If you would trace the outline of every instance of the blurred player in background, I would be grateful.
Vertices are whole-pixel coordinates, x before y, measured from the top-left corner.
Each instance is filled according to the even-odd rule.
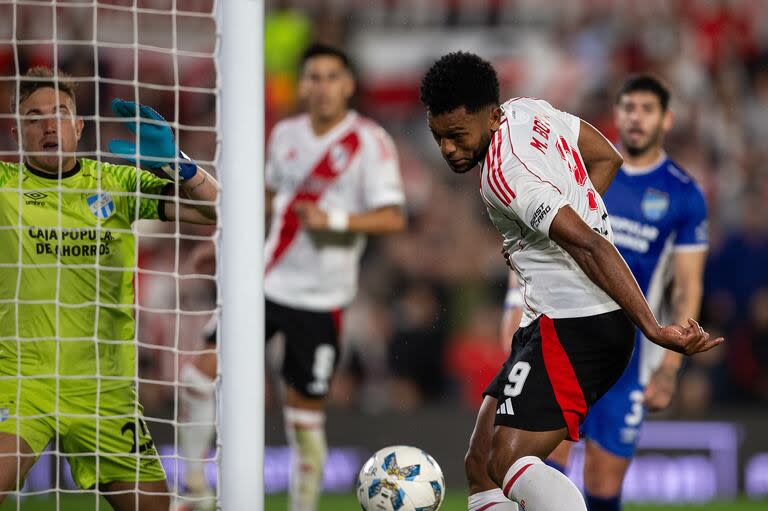
[[[313,44],[303,55],[299,91],[308,113],[277,123],[270,137],[266,170],[266,203],[271,222],[265,250],[266,338],[282,331],[286,340],[282,374],[286,387],[284,413],[286,433],[296,461],[291,469],[290,506],[292,511],[313,511],[316,507],[321,488],[326,449],[324,409],[330,381],[338,361],[343,310],[356,295],[359,260],[365,243],[365,235],[397,232],[405,228],[404,203],[397,154],[391,138],[380,126],[350,109],[349,103],[355,89],[355,82],[348,57],[337,48]],[[207,436],[200,435],[192,441],[181,438],[185,458],[202,458],[213,436],[213,415],[206,421],[211,423]],[[216,373],[200,371],[200,366],[215,367],[204,359],[184,370],[184,381],[198,385],[211,382]],[[183,401],[184,406],[212,411],[214,407],[200,403],[199,395]],[[188,472],[185,480],[194,484],[195,474]],[[203,417],[191,410],[187,413],[202,422]]]
[[[115,510],[167,511],[169,504],[165,475],[136,397],[136,355],[133,282],[137,261],[132,223],[140,219],[177,220],[202,224],[216,223],[217,180],[182,154],[177,163],[177,150],[172,129],[152,108],[114,99],[111,108],[137,136],[143,165],[179,175],[179,189],[190,198],[208,202],[193,206],[175,202],[175,183],[131,165],[115,165],[75,156],[84,125],[76,113],[75,86],[64,73],[37,66],[26,73],[10,106],[19,118],[11,132],[19,145],[23,163],[0,163],[0,300],[0,482],[0,503],[10,491],[18,491],[38,456],[52,439],[56,450],[68,455],[73,478],[80,489],[98,488]],[[108,148],[136,164],[137,148],[135,141],[112,140]],[[136,125],[135,116],[152,120]]]
[[[500,106],[498,77],[491,64],[472,54],[461,52],[444,55],[428,70],[421,84],[421,98],[426,107],[429,126],[446,162],[455,173],[464,173],[481,164],[481,192],[491,219],[503,236],[509,260],[524,287],[523,320],[513,339],[511,355],[485,393],[465,464],[470,486],[470,511],[515,509],[509,499],[536,511],[586,510],[584,500],[577,488],[565,475],[542,462],[564,439],[579,440],[579,426],[590,406],[618,380],[630,360],[634,345],[635,323],[654,344],[688,354],[705,351],[721,343],[722,339],[712,340],[692,318],[686,326],[660,326],[627,266],[611,242],[612,232],[602,197],[623,160],[613,147],[593,126],[538,99],[514,98]]]
[[[670,92],[657,78],[647,75],[636,75],[628,79],[620,89],[615,106],[615,119],[621,139],[621,152],[625,162],[605,195],[605,203],[611,218],[615,244],[630,268],[655,314],[660,317],[671,316],[672,322],[682,324],[687,318],[698,318],[703,288],[703,273],[708,244],[706,203],[702,191],[691,177],[667,156],[663,148],[664,135],[672,126],[672,115],[669,109]],[[681,355],[654,345],[638,329],[634,353],[629,365],[617,383],[592,407],[582,428],[586,443],[584,478],[587,506],[590,511],[619,511],[622,482],[635,451],[646,409],[654,412],[668,407],[676,386],[677,373],[681,364]],[[567,462],[571,444],[563,442],[550,457],[550,464],[562,469]]]

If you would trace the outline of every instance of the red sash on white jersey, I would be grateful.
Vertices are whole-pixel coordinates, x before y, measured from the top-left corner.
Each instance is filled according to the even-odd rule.
[[[342,175],[350,166],[360,146],[360,138],[355,130],[348,133],[337,142],[333,143],[321,159],[298,187],[293,197],[288,204],[283,214],[282,224],[277,245],[266,266],[265,273],[267,273],[278,263],[298,234],[300,227],[298,215],[294,211],[294,207],[297,202],[308,201],[316,204],[322,195],[338,177]]]

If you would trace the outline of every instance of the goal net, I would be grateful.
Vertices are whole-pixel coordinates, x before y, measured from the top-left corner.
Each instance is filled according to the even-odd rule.
[[[219,175],[217,160],[220,148],[219,53],[221,29],[214,0],[0,0],[0,175],[0,447],[0,468],[26,475],[17,482],[6,471],[0,478],[4,509],[110,509],[108,501],[125,497],[140,499],[157,492],[173,499],[185,491],[185,471],[191,462],[201,464],[210,493],[189,501],[201,508],[216,508],[220,452],[212,442],[197,459],[184,455],[179,441],[184,427],[219,425],[185,416],[180,395],[201,390],[183,380],[184,368],[219,350],[206,339],[206,324],[219,318],[214,256],[221,228],[162,219],[170,211],[216,206],[186,197],[180,179],[156,168],[148,132],[165,124],[157,119],[145,119],[140,130],[135,130],[142,113],[113,110],[114,98],[152,107],[173,130],[175,145],[214,177]],[[42,66],[54,70],[53,102],[37,89],[24,96],[36,78],[27,71]],[[127,170],[130,162],[109,144],[116,139],[135,144],[133,157],[148,174]],[[76,112],[69,112],[61,71],[75,84]],[[137,491],[140,483],[160,480],[164,469],[168,489]],[[66,145],[74,131],[77,149]],[[58,172],[50,173],[50,161],[58,161]]]

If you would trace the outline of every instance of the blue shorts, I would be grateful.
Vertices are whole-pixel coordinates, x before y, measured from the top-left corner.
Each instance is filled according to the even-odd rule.
[[[644,398],[644,387],[639,383],[636,372],[631,370],[632,364],[628,368],[614,386],[591,407],[581,427],[581,434],[586,438],[593,441],[612,454],[626,458],[632,458],[634,454],[639,437],[640,429],[645,415]]]

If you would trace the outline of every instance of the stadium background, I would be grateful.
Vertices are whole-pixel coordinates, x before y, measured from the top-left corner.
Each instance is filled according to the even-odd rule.
[[[499,237],[486,217],[472,176],[453,176],[443,163],[427,129],[417,86],[425,67],[438,55],[453,49],[472,50],[492,60],[501,75],[503,98],[519,95],[539,96],[590,121],[615,141],[611,110],[615,90],[629,72],[654,71],[672,86],[675,126],[667,141],[667,152],[702,183],[710,208],[711,250],[707,265],[702,321],[711,332],[727,336],[725,346],[686,361],[672,408],[654,417],[625,489],[628,499],[659,502],[729,499],[737,493],[761,500],[768,496],[768,254],[768,18],[763,0],[648,0],[644,2],[600,0],[291,0],[267,2],[266,47],[267,126],[297,111],[295,83],[300,52],[313,39],[348,49],[360,78],[355,107],[383,124],[397,141],[408,205],[409,229],[403,234],[370,241],[363,261],[360,292],[344,321],[344,357],[332,389],[329,422],[330,455],[325,482],[331,491],[349,492],[357,468],[370,451],[386,444],[409,443],[428,449],[446,469],[449,492],[463,492],[462,458],[481,390],[505,355],[497,340],[507,271],[499,254]],[[180,48],[188,50],[175,67],[169,52],[142,50],[109,48],[96,54],[88,44],[59,44],[58,66],[82,80],[78,100],[79,114],[109,116],[109,100],[115,96],[138,98],[172,119],[178,94],[181,146],[193,157],[211,167],[217,150],[215,129],[215,27],[210,17],[167,16],[148,11],[138,15],[142,44],[164,46],[172,21],[177,23]],[[173,277],[197,272],[188,256],[200,241],[174,238],[175,225],[141,226],[140,267],[140,297],[141,376],[140,394],[149,417],[172,417],[177,353],[165,350],[179,339],[186,350],[202,347],[198,332],[216,296],[210,279]],[[15,34],[10,23],[0,23],[0,113],[6,114],[17,68],[53,63],[52,45],[37,41],[51,37],[51,7],[30,2],[17,6]],[[282,492],[287,484],[287,466],[275,377],[268,378],[266,490]],[[57,35],[61,41],[87,41],[95,37],[92,5],[58,2]],[[114,41],[133,40],[131,12],[112,12],[98,18],[97,31]],[[91,154],[121,129],[103,118],[98,128],[87,127],[81,149]],[[30,489],[50,487],[51,461],[37,466],[28,483]],[[175,0],[177,10],[211,13],[212,0]],[[0,131],[0,153],[4,159],[19,160],[8,128]],[[171,429],[160,423],[152,425],[159,444],[172,443]],[[140,8],[169,9],[172,0],[137,1]],[[182,227],[182,234],[211,235],[210,229]],[[0,18],[10,20],[10,4],[1,2]],[[279,343],[272,343],[269,359],[279,360]],[[132,6],[133,1],[109,0],[98,4]],[[102,80],[94,86],[95,69]],[[13,125],[5,114],[4,128]]]

